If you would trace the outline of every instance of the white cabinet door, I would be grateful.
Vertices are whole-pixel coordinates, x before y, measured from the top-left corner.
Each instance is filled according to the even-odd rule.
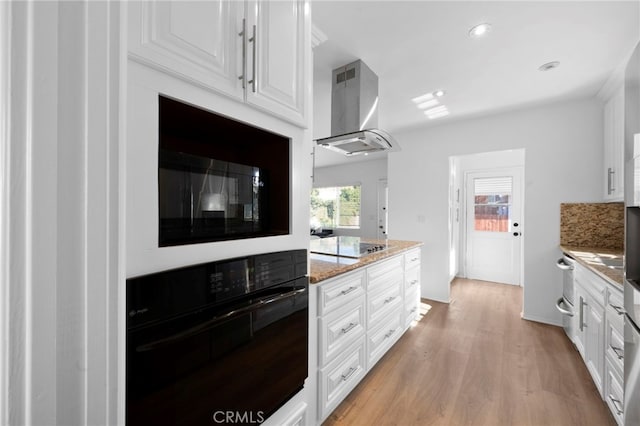
[[[238,77],[242,75],[242,20],[244,13],[244,2],[211,0],[207,1],[167,1],[131,2],[129,6],[129,58],[199,86],[217,91],[236,98],[243,99],[242,81]]]
[[[305,126],[305,91],[309,80],[310,34],[310,21],[304,1],[231,1],[227,0],[187,1],[165,1],[131,2],[129,8],[129,58],[200,87],[225,94],[300,126]]]
[[[624,196],[624,174],[623,170],[624,162],[624,91],[621,86],[615,93],[606,103],[604,107],[604,198],[608,201],[622,201]]]
[[[248,82],[246,96],[247,102],[304,126],[305,108],[305,94],[307,77],[306,48],[308,41],[305,7],[305,1],[252,1],[248,3],[247,16],[248,39],[254,39],[247,45],[247,66]]]
[[[603,390],[604,354],[604,308],[591,299],[589,299],[585,308],[586,325],[585,346],[585,362],[591,374],[598,391],[602,394]]]
[[[576,286],[575,291],[575,298],[578,318],[577,319],[577,328],[575,331],[574,339],[574,343],[578,351],[584,360],[585,358],[585,342],[586,326],[585,328],[586,320],[585,314],[586,312],[586,294],[580,287]]]

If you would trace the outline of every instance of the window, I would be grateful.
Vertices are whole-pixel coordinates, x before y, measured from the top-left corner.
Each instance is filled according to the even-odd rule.
[[[326,228],[344,228],[359,229],[360,223],[361,189],[360,185],[354,185],[350,186],[313,188],[311,194],[311,225],[314,229],[319,227]]]
[[[512,192],[512,177],[501,177],[499,178],[483,178],[474,180],[474,228],[476,231],[509,232],[511,198]]]

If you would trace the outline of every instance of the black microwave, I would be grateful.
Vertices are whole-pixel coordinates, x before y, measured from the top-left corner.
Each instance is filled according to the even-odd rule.
[[[290,230],[289,216],[290,184],[290,139],[175,100],[162,96],[159,100],[158,202],[159,226],[159,247],[168,246],[289,234]]]

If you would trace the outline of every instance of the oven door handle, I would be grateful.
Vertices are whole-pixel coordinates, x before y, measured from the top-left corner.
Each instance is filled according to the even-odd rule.
[[[575,268],[571,265],[566,263],[564,259],[565,258],[561,258],[557,260],[556,265],[559,269],[564,270],[572,270]]]
[[[235,317],[244,314],[262,306],[291,297],[306,292],[308,288],[304,287],[261,300],[244,307],[230,311],[222,315],[213,318],[195,326],[168,337],[162,338],[136,347],[136,352],[144,352],[154,350],[171,344],[208,330],[218,323]]]
[[[565,302],[564,297],[560,297],[562,298],[559,298],[556,304],[556,306],[557,310],[561,312],[562,314],[567,315],[571,317],[573,317],[574,314],[571,311],[564,308],[563,305],[565,305]]]

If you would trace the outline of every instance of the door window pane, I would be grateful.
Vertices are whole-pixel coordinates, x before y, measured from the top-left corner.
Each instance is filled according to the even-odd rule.
[[[496,177],[494,178],[482,178],[474,179],[474,227],[475,231],[503,232],[509,232],[512,189],[512,177]]]

